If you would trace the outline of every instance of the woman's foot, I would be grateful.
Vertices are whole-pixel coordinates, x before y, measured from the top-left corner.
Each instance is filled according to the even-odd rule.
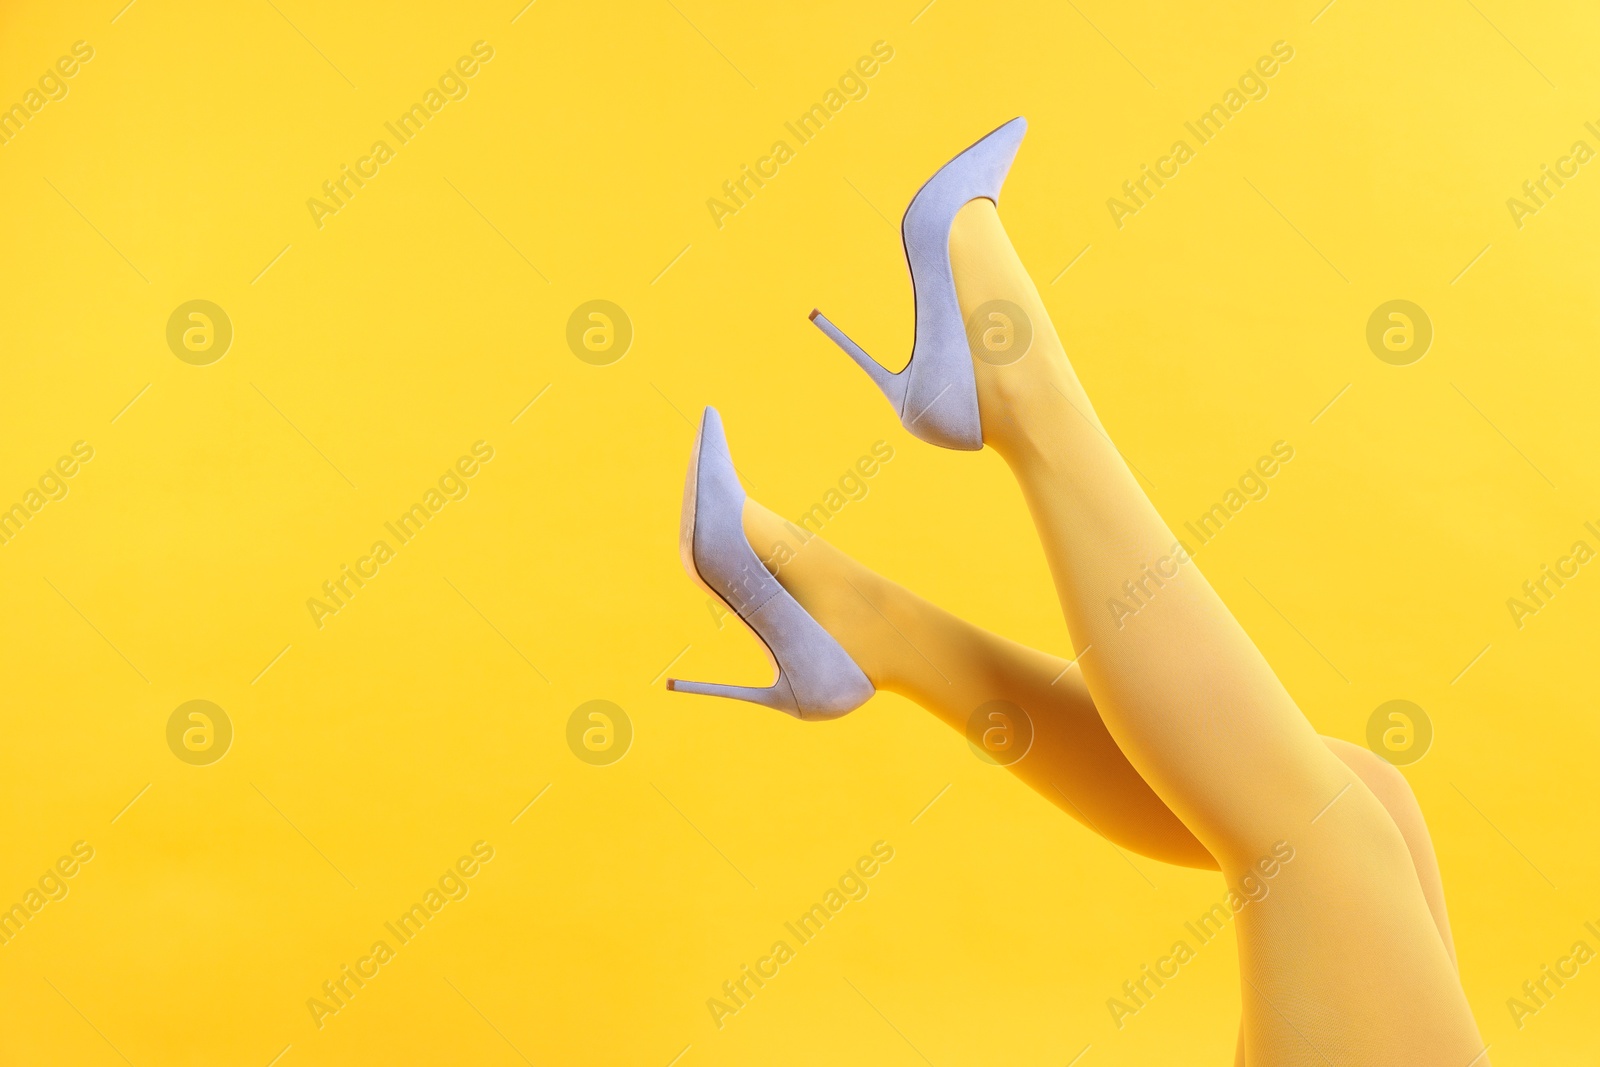
[[[896,634],[881,611],[895,587],[812,533],[787,521],[747,496],[741,513],[745,536],[764,566],[812,617],[841,645],[877,689],[891,688],[898,678],[904,677],[903,655],[895,647]]]
[[[743,530],[742,519],[746,496],[732,462],[720,417],[714,408],[706,408],[694,443],[685,488],[679,547],[687,573],[731,610],[766,647],[778,674],[771,686],[760,687],[668,679],[668,690],[746,700],[808,720],[842,717],[872,696],[874,686],[839,644],[768,571]]]
[[[955,297],[950,258],[950,232],[954,218],[965,205],[976,198],[997,201],[1028,125],[1020,116],[996,128],[943,165],[917,192],[903,217],[900,231],[913,283],[916,316],[912,358],[900,372],[890,372],[815,309],[811,321],[845,351],[885,393],[907,431],[922,439],[949,449],[978,450],[984,443],[962,313]]]

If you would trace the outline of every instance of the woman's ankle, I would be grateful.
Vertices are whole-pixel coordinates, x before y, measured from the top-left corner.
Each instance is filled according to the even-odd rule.
[[[893,632],[884,613],[900,589],[811,532],[787,521],[753,500],[747,500],[743,518],[746,536],[762,562],[791,596],[841,645],[878,689],[892,689],[898,682],[894,665]]]
[[[978,368],[976,376],[984,442],[1010,462],[1055,447],[1064,430],[1069,432],[1099,426],[1095,414],[1063,353],[1047,349],[1028,354],[1036,362],[1031,367]]]

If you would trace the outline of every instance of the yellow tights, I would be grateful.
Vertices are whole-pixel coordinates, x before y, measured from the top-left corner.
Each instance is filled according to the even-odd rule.
[[[1399,773],[1365,749],[1316,734],[1251,641],[1193,562],[1162,564],[1163,583],[1135,615],[1114,619],[1105,602],[1173,552],[1174,538],[1105,434],[990,200],[975,200],[960,211],[949,244],[963,316],[995,298],[1018,304],[1032,323],[1033,341],[1024,358],[1005,367],[974,360],[985,443],[999,452],[1018,478],[1046,552],[1077,656],[1072,664],[984,631],[899,588],[814,536],[801,543],[794,528],[752,500],[744,512],[745,532],[763,559],[781,542],[794,554],[776,573],[781,584],[843,645],[877,687],[905,695],[963,733],[973,709],[998,698],[1028,710],[1036,732],[1033,749],[1010,769],[1051,802],[1120,846],[1163,861],[1219,870],[1233,887],[1285,841],[1295,858],[1277,869],[1266,905],[1242,910],[1236,925],[1243,985],[1239,1063],[1484,1066],[1488,1061],[1456,973],[1437,862],[1417,803]]]

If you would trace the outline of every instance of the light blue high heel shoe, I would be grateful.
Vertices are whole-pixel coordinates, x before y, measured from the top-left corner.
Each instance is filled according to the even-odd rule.
[[[971,353],[957,298],[949,255],[949,232],[957,212],[973,199],[986,198],[996,202],[1026,129],[1026,119],[1018,117],[997,128],[944,165],[915,195],[902,220],[902,239],[913,282],[916,322],[912,358],[901,372],[889,372],[819,312],[811,312],[811,320],[861,366],[889,399],[907,430],[920,439],[952,449],[979,450],[983,443]]]
[[[762,642],[778,673],[773,686],[761,688],[667,679],[668,690],[747,700],[807,720],[833,719],[854,710],[874,694],[874,687],[846,651],[809,615],[764,567],[742,531],[742,512],[746,497],[735,472],[718,411],[707,407],[695,441],[686,483],[680,531],[680,549],[686,570],[709,593],[721,600]]]

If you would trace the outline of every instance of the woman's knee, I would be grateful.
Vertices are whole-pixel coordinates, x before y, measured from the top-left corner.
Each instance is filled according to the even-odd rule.
[[[1389,812],[1390,816],[1404,832],[1409,824],[1421,818],[1420,807],[1407,780],[1397,768],[1368,749],[1336,738],[1324,738],[1324,742],[1337,757],[1358,776]]]

